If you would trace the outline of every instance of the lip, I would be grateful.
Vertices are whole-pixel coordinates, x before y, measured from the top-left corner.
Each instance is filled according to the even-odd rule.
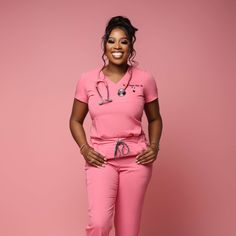
[[[122,52],[116,51],[118,52],[113,52],[111,53],[112,57],[116,60],[119,60],[123,58],[124,53]],[[115,54],[117,53],[119,55],[121,55],[117,57]]]
[[[121,51],[113,51],[110,53],[122,53],[123,54],[125,52]]]

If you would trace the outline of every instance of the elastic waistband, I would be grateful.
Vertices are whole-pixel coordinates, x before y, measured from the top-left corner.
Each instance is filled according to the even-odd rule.
[[[140,135],[140,136],[123,137],[109,138],[103,139],[105,138],[99,139],[101,138],[91,138],[91,143],[96,144],[105,144],[117,142],[117,141],[132,142],[138,143],[139,142],[146,142],[145,136],[144,135]]]

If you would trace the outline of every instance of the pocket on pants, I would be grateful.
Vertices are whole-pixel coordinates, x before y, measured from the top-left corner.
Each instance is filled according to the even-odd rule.
[[[88,169],[88,165],[87,161],[85,161],[84,166],[84,170],[87,170]]]
[[[85,161],[83,169],[86,170],[87,170],[91,167],[95,167],[89,163],[86,161]]]

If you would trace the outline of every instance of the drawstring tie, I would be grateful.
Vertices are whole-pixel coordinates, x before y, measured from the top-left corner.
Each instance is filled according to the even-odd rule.
[[[122,155],[123,156],[128,154],[129,152],[129,148],[127,144],[123,141],[121,140],[117,140],[119,141],[116,141],[115,151],[114,156],[115,159],[116,157],[117,152],[118,150],[120,154],[119,157]],[[128,153],[124,153],[124,146],[126,146],[128,151],[126,152]],[[122,146],[121,152],[119,149],[119,145],[123,145]]]

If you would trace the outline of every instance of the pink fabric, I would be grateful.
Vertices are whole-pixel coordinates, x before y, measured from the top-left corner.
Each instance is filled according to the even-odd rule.
[[[118,138],[115,140],[111,139],[101,140],[95,140],[93,144],[93,148],[97,151],[103,155],[108,159],[114,159],[122,157],[122,158],[128,156],[135,156],[139,154],[139,153],[147,148],[147,144],[144,136],[139,136],[130,137],[122,138]],[[118,140],[126,143],[126,145],[118,145],[117,150],[117,154],[115,155],[116,146]]]
[[[105,167],[95,167],[86,162],[84,167],[86,176],[86,181],[88,200],[88,211],[89,221],[85,230],[87,236],[109,236],[109,232],[111,231],[113,222],[113,215],[114,217],[114,223],[116,236],[139,236],[142,211],[146,191],[152,175],[153,163],[143,164],[137,164],[135,156],[128,156],[130,157],[115,159],[109,159]]]
[[[98,78],[98,74],[100,67],[81,74],[80,78],[77,82],[76,89],[74,97],[83,102],[88,103],[90,116],[91,114],[92,124],[90,138],[92,145],[96,140],[107,139],[115,140],[121,137],[123,138],[135,136],[142,136],[146,143],[147,141],[141,125],[141,121],[143,113],[144,104],[152,101],[158,98],[158,91],[154,77],[148,72],[137,67],[133,67],[133,75],[129,85],[126,89],[126,95],[121,97],[117,94],[119,88],[125,87],[130,75],[128,70],[121,80],[116,83],[113,82],[103,74],[103,72],[100,73],[100,78]],[[106,81],[108,85],[110,97],[113,101],[103,105],[98,105],[101,99],[96,90],[96,81]],[[103,98],[107,98],[107,94],[104,83],[99,83],[99,89],[101,92]]]
[[[86,228],[86,232],[87,236],[108,236],[112,226],[112,217],[115,209],[115,226],[116,236],[139,236],[141,215],[145,192],[151,177],[153,163],[145,164],[140,164],[136,163],[136,155],[147,148],[148,143],[142,128],[141,123],[144,108],[144,104],[152,101],[158,98],[158,93],[156,84],[153,76],[149,73],[134,66],[132,78],[126,90],[126,95],[121,97],[117,94],[119,89],[125,86],[128,82],[130,74],[129,69],[119,82],[114,83],[101,72],[98,78],[100,67],[82,74],[77,83],[75,94],[75,98],[88,104],[89,111],[92,121],[92,125],[90,135],[90,141],[96,151],[106,156],[108,162],[105,167],[97,167],[85,162],[86,183],[88,198],[88,207],[89,222]],[[112,102],[100,105],[101,99],[96,89],[96,81],[103,81],[107,83]],[[107,98],[106,84],[98,83],[100,93],[101,92],[103,99]]]

